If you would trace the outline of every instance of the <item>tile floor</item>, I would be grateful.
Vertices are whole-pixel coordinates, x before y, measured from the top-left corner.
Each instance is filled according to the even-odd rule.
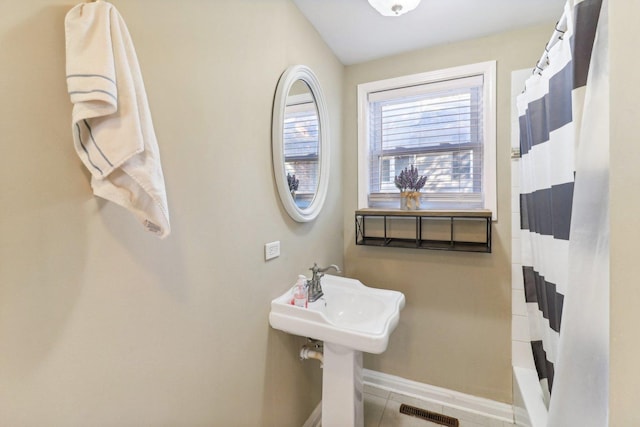
[[[460,427],[514,427],[514,424],[440,405],[396,393],[365,385],[364,392],[364,409],[365,427],[442,427],[441,425],[400,413],[399,408],[402,403],[457,418],[460,422]]]

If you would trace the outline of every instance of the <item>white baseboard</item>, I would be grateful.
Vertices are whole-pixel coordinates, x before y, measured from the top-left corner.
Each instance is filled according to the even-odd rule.
[[[409,380],[399,377],[375,371],[363,369],[363,381],[366,385],[401,394],[449,407],[495,419],[512,423],[514,419],[513,407],[507,404],[454,391],[430,385]]]
[[[454,391],[430,385],[375,371],[363,369],[363,381],[365,385],[419,399],[444,406],[510,423],[514,423],[514,411],[511,405]],[[303,427],[320,427],[321,423],[322,401],[314,410],[308,420],[304,423]]]

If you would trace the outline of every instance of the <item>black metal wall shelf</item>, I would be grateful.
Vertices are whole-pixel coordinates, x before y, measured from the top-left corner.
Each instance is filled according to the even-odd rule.
[[[491,253],[491,227],[492,213],[488,210],[472,210],[456,211],[434,210],[382,210],[381,209],[359,209],[355,213],[356,245],[437,250]],[[463,221],[466,223],[473,222],[482,227],[482,239],[471,241],[459,239],[456,232],[456,225],[461,225]],[[394,221],[406,221],[415,219],[415,236],[396,236],[391,229]],[[447,222],[448,232],[446,237],[428,238],[430,221],[437,221],[442,227],[443,221]],[[367,230],[367,219],[382,221],[382,228],[378,227],[377,232],[366,234],[371,230]]]

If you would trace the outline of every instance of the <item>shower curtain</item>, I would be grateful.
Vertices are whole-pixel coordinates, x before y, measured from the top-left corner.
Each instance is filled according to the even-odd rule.
[[[534,362],[549,411],[549,426],[601,427],[607,425],[608,401],[608,234],[608,63],[607,0],[568,0],[562,18],[517,103],[520,123],[521,233],[523,273]]]

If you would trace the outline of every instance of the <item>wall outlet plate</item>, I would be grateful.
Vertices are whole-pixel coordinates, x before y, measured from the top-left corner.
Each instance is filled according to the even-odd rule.
[[[275,242],[266,243],[265,246],[265,260],[269,260],[277,257],[280,256],[280,241],[273,241]]]

